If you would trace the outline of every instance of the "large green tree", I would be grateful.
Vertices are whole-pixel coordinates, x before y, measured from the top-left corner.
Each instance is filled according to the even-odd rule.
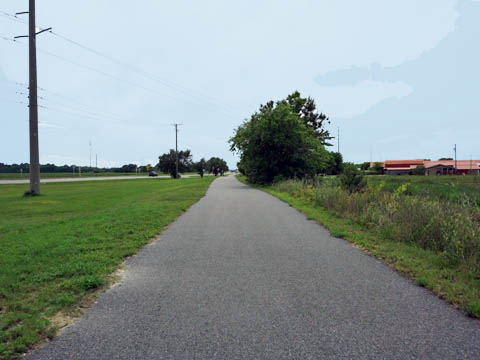
[[[316,137],[321,141],[322,145],[327,146],[332,146],[328,141],[334,139],[325,128],[325,124],[330,122],[329,118],[324,114],[317,111],[315,103],[312,98],[302,98],[299,92],[296,91],[287,97],[286,102],[292,107],[294,112],[297,113],[307,127],[311,128],[315,133]]]
[[[171,149],[169,153],[165,153],[159,157],[159,162],[156,167],[162,172],[170,174],[172,178],[176,178],[179,176],[176,172],[176,154],[175,150]],[[192,168],[192,156],[190,150],[183,151],[179,151],[178,156],[179,161],[178,170],[180,172],[186,172]]]
[[[312,176],[325,171],[329,157],[328,153],[324,147],[326,140],[330,138],[327,132],[322,128],[323,120],[313,121],[318,118],[315,111],[313,100],[310,102],[308,115],[301,111],[308,99],[302,99],[298,93],[294,93],[285,99],[276,103],[270,102],[260,107],[259,111],[255,113],[239,127],[236,130],[234,136],[230,139],[231,151],[236,152],[240,155],[239,169],[245,174],[250,182],[257,183],[271,183],[276,178],[287,178]],[[306,115],[311,121],[305,121]]]
[[[228,167],[226,161],[220,158],[216,157],[213,157],[207,161],[206,167],[208,171],[216,176],[220,175],[223,176],[225,172],[229,171],[228,170]]]

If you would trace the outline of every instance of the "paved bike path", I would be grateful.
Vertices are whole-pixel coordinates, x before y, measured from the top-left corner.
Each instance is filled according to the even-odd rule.
[[[65,329],[59,337],[27,355],[26,359],[82,359],[341,359],[480,359],[480,322],[465,316],[426,290],[415,285],[376,260],[362,253],[343,240],[334,238],[324,229],[281,201],[261,191],[245,186],[231,176],[214,181],[206,196],[175,222],[154,242],[128,261],[124,281],[102,295],[83,319]]]

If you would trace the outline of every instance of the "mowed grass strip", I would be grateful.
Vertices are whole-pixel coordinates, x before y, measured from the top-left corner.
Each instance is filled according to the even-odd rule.
[[[104,181],[98,182],[42,184],[42,195],[38,197],[23,197],[25,185],[0,185],[0,359],[13,359],[44,338],[53,336],[56,330],[48,319],[62,310],[72,310],[89,294],[108,283],[109,277],[118,267],[125,258],[133,254],[204,195],[214,177],[173,180],[165,179]]]
[[[99,177],[106,177],[129,176],[147,176],[147,173],[127,173],[105,172],[106,173],[83,172],[79,176],[78,171],[74,174],[70,172],[64,173],[40,173],[41,179],[64,178],[76,178]],[[22,173],[24,174],[16,173],[0,173],[0,180],[29,180],[29,173]]]

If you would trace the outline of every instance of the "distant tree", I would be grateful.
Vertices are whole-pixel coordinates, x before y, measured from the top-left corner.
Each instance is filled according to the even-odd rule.
[[[129,165],[124,165],[120,168],[120,172],[130,173],[135,172],[136,172],[137,166],[136,164],[127,164]]]
[[[351,193],[358,192],[364,189],[366,185],[365,177],[363,175],[359,170],[355,164],[349,163],[344,163],[344,169],[340,177],[340,181],[344,189]]]
[[[425,166],[421,165],[418,166],[412,170],[412,174],[415,175],[425,175],[426,170]]]
[[[194,164],[194,167],[198,174],[203,178],[205,169],[207,168],[207,163],[203,157],[200,161]]]
[[[340,174],[343,170],[343,158],[341,154],[336,152],[331,152],[329,157],[326,172],[327,175],[336,175]]]
[[[359,164],[359,168],[362,170],[368,170],[370,167],[370,162],[364,162],[361,164]]]
[[[226,161],[217,157],[212,157],[212,158],[208,160],[206,167],[208,171],[216,176],[221,175],[222,177],[227,170],[228,172],[228,167]]]
[[[369,168],[376,174],[382,174],[383,172],[383,164],[380,162],[375,162],[373,167]]]
[[[156,167],[163,173],[167,173],[173,178],[177,178],[180,176],[176,172],[176,154],[175,150],[171,149],[169,153],[165,153],[159,157],[159,162]],[[192,166],[192,156],[190,150],[183,151],[179,151],[178,156],[178,168],[179,172],[184,172],[189,170]]]
[[[453,160],[453,158],[440,158],[439,161],[446,160]]]

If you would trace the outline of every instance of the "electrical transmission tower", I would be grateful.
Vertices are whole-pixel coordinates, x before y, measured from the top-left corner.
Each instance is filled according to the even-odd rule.
[[[38,128],[38,102],[37,95],[37,68],[36,45],[36,36],[43,32],[51,30],[51,28],[46,29],[36,32],[35,5],[35,0],[29,0],[29,11],[17,13],[16,15],[29,14],[29,35],[18,36],[14,38],[29,38],[29,120],[30,142],[30,193],[33,195],[40,195],[40,174],[39,151]]]

